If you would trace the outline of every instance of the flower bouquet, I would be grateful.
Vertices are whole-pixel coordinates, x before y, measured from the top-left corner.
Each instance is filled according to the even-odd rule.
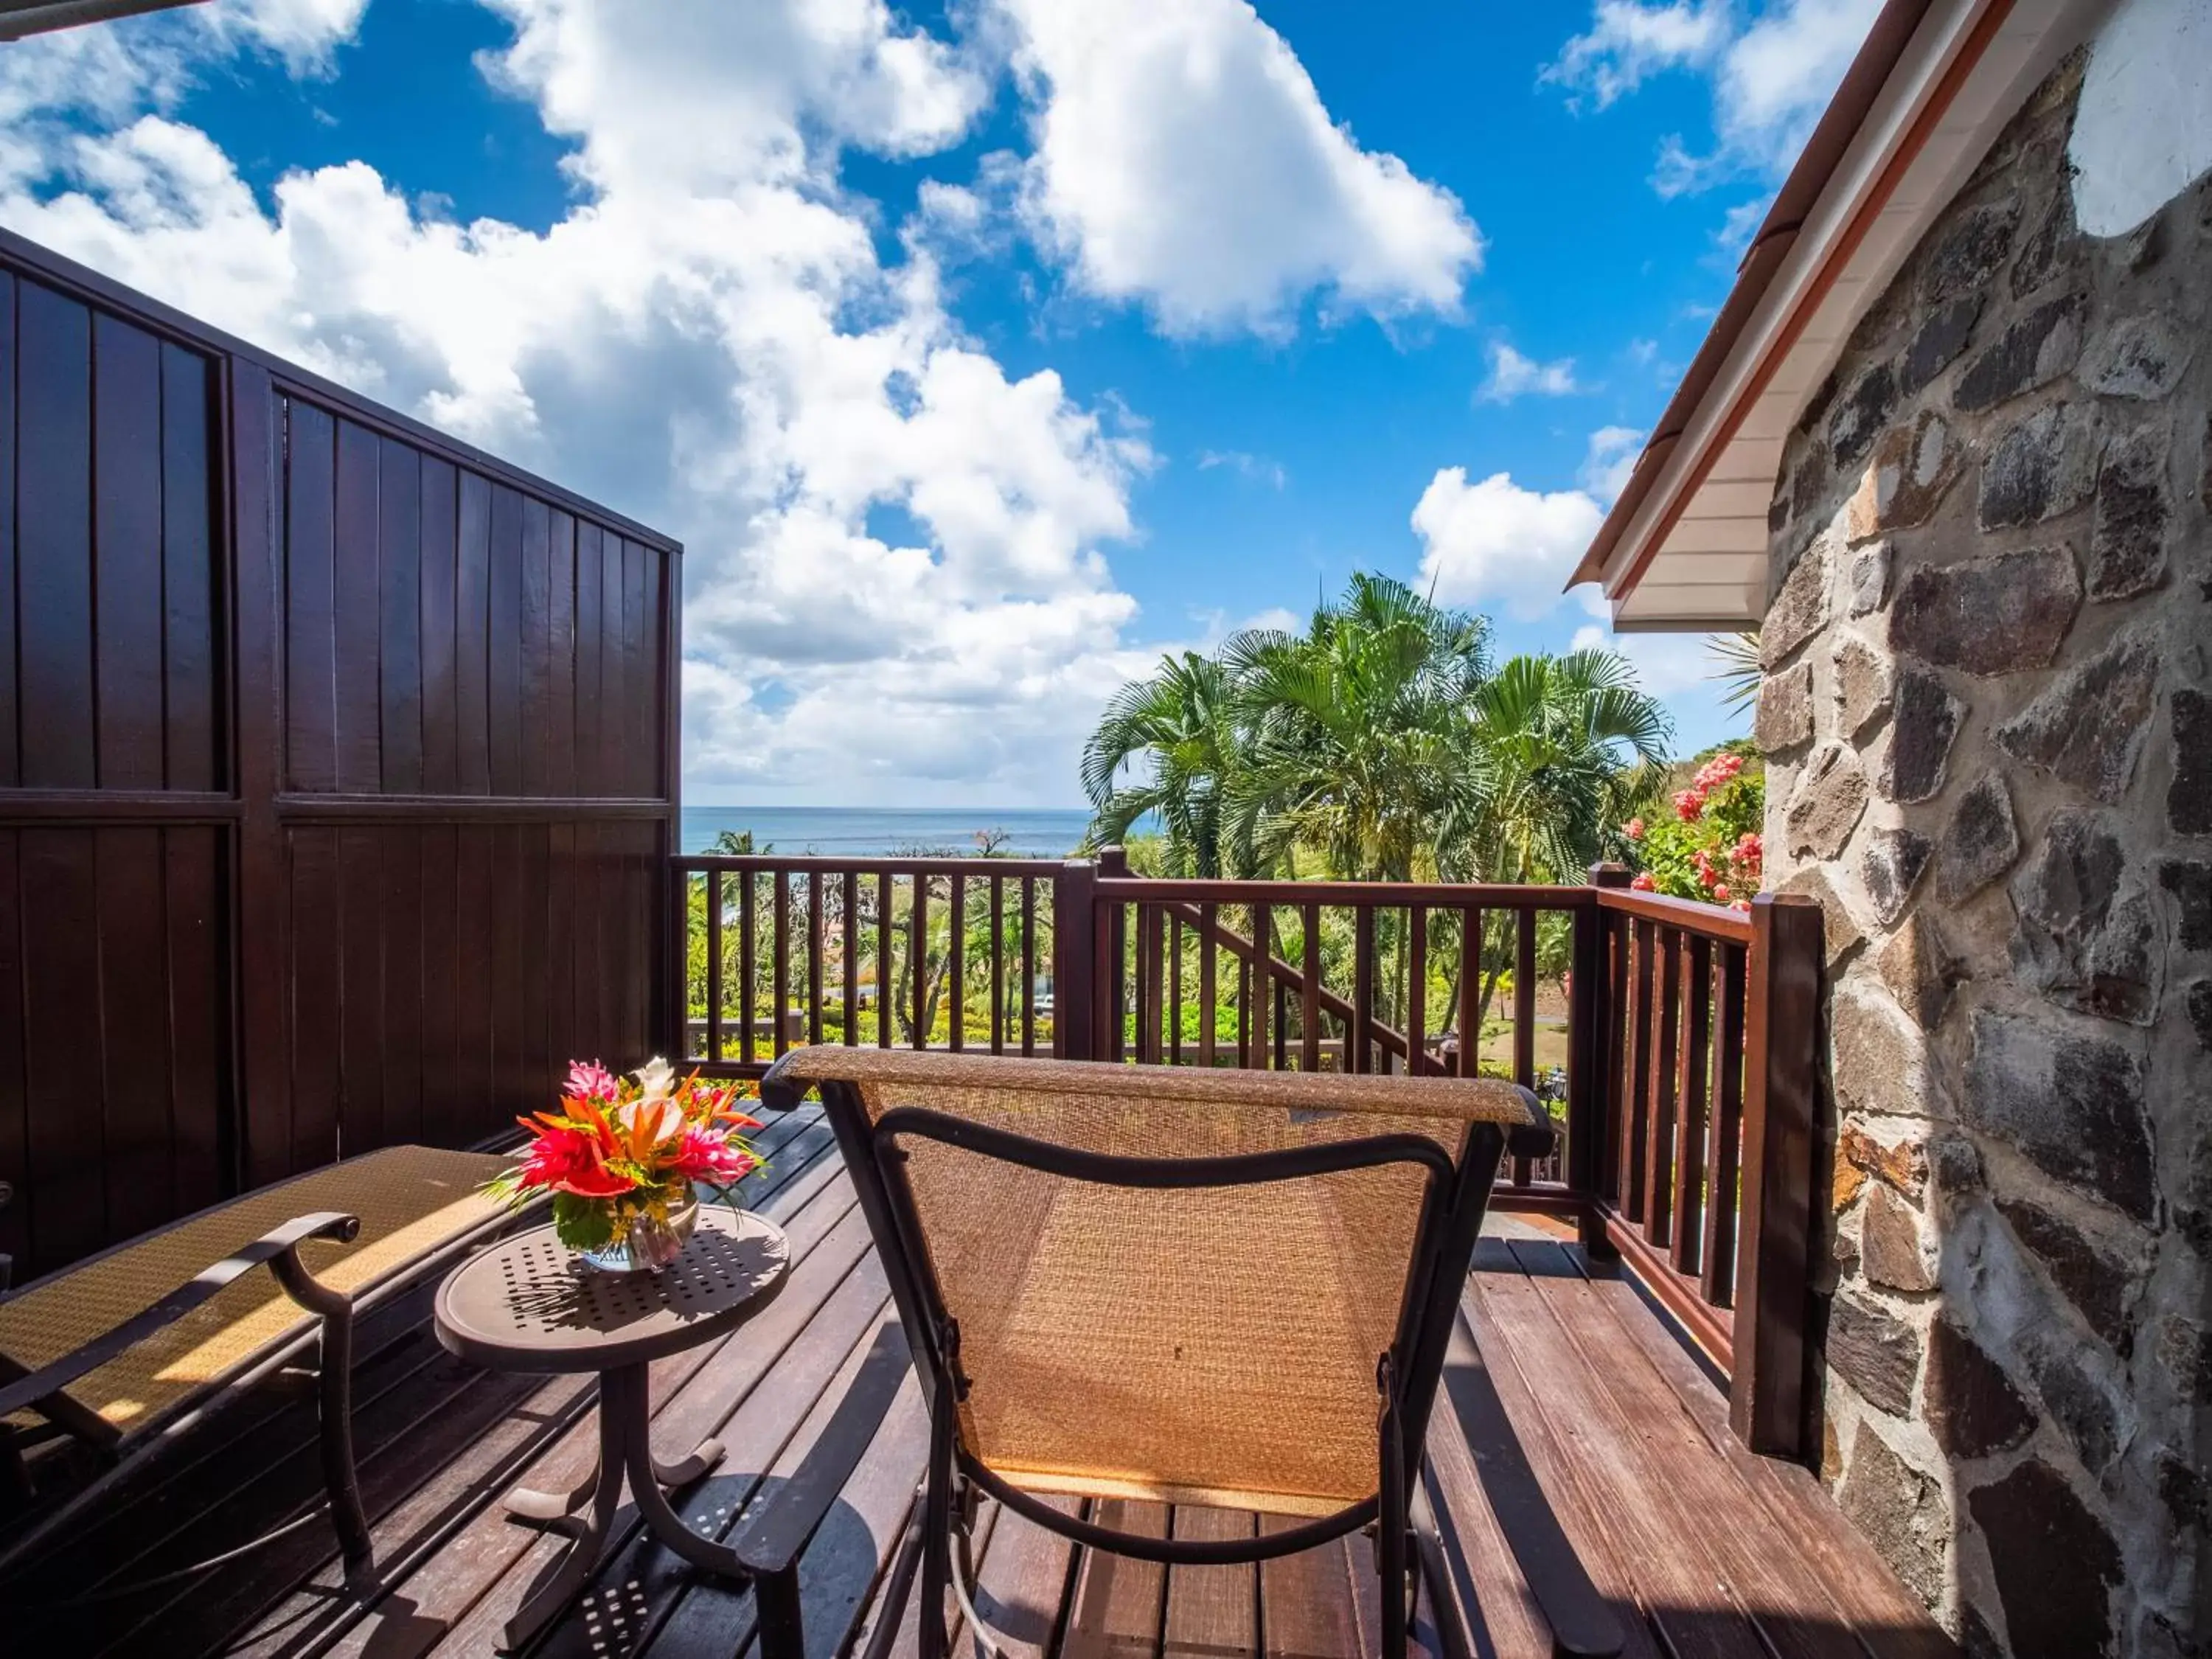
[[[656,1057],[633,1074],[617,1077],[597,1063],[573,1062],[558,1110],[516,1120],[533,1137],[519,1164],[486,1185],[486,1194],[513,1204],[550,1190],[556,1237],[593,1267],[606,1271],[660,1270],[677,1258],[696,1223],[696,1188],[704,1186],[720,1194],[763,1163],[738,1132],[762,1126],[737,1109],[738,1089],[702,1082],[696,1073],[679,1079],[666,1061]]]

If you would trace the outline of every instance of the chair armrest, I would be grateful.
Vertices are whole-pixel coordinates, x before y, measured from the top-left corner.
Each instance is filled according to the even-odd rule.
[[[893,1322],[881,1331],[854,1382],[796,1471],[744,1521],[732,1547],[747,1570],[763,1576],[784,1571],[794,1565],[830,1511],[886,1416],[909,1371],[910,1352],[902,1328]]]
[[[213,1265],[139,1314],[36,1371],[0,1388],[0,1417],[37,1403],[184,1316],[252,1268],[267,1263],[276,1264],[280,1279],[289,1274],[307,1278],[296,1256],[297,1246],[311,1238],[325,1237],[345,1243],[357,1237],[361,1224],[357,1216],[327,1211],[295,1218]]]
[[[1557,1135],[1552,1126],[1548,1109],[1539,1097],[1528,1088],[1516,1085],[1516,1089],[1535,1122],[1508,1131],[1507,1149],[1514,1157],[1539,1159],[1549,1157],[1555,1148]]]

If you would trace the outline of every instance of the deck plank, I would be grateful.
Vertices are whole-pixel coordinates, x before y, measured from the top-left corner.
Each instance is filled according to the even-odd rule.
[[[1654,1368],[1642,1350],[1622,1340],[1596,1288],[1563,1245],[1514,1243],[1513,1255],[1526,1266],[1540,1255],[1547,1271],[1530,1273],[1596,1388],[1612,1396],[1624,1419],[1637,1425],[1641,1458],[1661,1476],[1649,1490],[1660,1519],[1706,1567],[1729,1584],[1737,1603],[1779,1659],[1863,1659],[1863,1650],[1836,1607],[1820,1575],[1793,1552],[1771,1550],[1763,1537],[1721,1520],[1754,1510],[1750,1495],[1726,1461],[1717,1457],[1677,1392]],[[1547,1270],[1556,1262],[1567,1269],[1559,1274]]]
[[[1249,1565],[1178,1565],[1170,1569],[1162,1646],[1164,1659],[1246,1659],[1259,1649],[1257,1567]],[[1255,1537],[1256,1516],[1247,1512],[1178,1505],[1171,1519],[1172,1537],[1206,1541],[1250,1540]]]
[[[977,1566],[976,1610],[982,1623],[994,1633],[1003,1659],[1042,1659],[1050,1652],[1068,1604],[1078,1551],[1073,1541],[1019,1515],[1000,1509]],[[957,1656],[971,1652],[964,1617],[955,1628],[951,1650]],[[1078,1513],[1078,1499],[1059,1498],[1042,1500],[1064,1514]]]
[[[1165,1612],[1168,1571],[1161,1565],[1085,1548],[1080,1552],[1077,1581],[1061,1650],[1063,1659],[1150,1659],[1159,1653]],[[1153,1537],[1168,1536],[1169,1510],[1164,1504],[1109,1499],[1097,1504],[1093,1518],[1101,1525],[1127,1533]]]
[[[1454,1595],[1476,1651],[1502,1659],[1551,1659],[1551,1632],[1493,1507],[1497,1497],[1483,1481],[1518,1479],[1533,1487],[1535,1480],[1524,1466],[1509,1470],[1497,1467],[1505,1455],[1501,1449],[1487,1448],[1480,1455],[1470,1445],[1453,1391],[1453,1367],[1481,1364],[1472,1338],[1462,1323],[1456,1328],[1448,1356],[1446,1382],[1431,1417],[1427,1437],[1427,1458],[1448,1558],[1467,1580],[1454,1586]],[[1528,1493],[1530,1503],[1545,1501],[1540,1489]]]
[[[1365,1540],[1339,1540],[1266,1561],[1260,1565],[1261,1649],[1268,1659],[1361,1659],[1359,1629],[1352,1599],[1352,1579],[1346,1557],[1347,1547],[1367,1548]],[[1261,1516],[1258,1523],[1262,1533],[1285,1530],[1304,1523],[1304,1517]]]

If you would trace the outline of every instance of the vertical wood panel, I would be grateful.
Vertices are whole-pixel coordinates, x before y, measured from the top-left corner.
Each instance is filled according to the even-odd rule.
[[[89,831],[95,854],[99,958],[99,1011],[104,1132],[100,1172],[105,1186],[107,1237],[135,1237],[176,1214],[170,1097],[170,1026],[165,955],[157,946],[165,911],[162,830],[149,827]],[[56,1099],[47,1109],[85,1110],[82,1089],[69,1107]]]
[[[24,1091],[29,1109],[27,1169],[38,1195],[38,1240],[41,1258],[66,1261],[100,1246],[108,1237],[103,1164],[106,1150],[102,1115],[97,1111],[46,1109],[48,1102],[77,1102],[106,1087],[97,946],[99,913],[94,836],[81,829],[27,830],[21,834],[22,920],[24,951]]]
[[[601,536],[600,586],[600,695],[599,708],[600,746],[598,793],[617,796],[628,794],[629,736],[624,717],[629,670],[623,647],[623,544],[618,536],[611,532]]]
[[[333,589],[336,424],[325,411],[295,401],[289,404],[283,538],[287,774],[292,788],[307,793],[336,789]]]
[[[520,1103],[526,1063],[524,1047],[524,978],[539,965],[524,960],[522,914],[527,898],[521,854],[522,826],[499,823],[491,829],[492,862],[491,1009],[492,1098],[510,1112],[525,1109]]]
[[[623,652],[624,667],[622,708],[624,764],[621,775],[621,792],[638,798],[655,793],[655,737],[653,650],[658,632],[648,603],[647,550],[637,543],[623,542]]]
[[[532,495],[523,501],[520,577],[521,613],[520,647],[520,793],[541,796],[548,792],[552,714],[551,672],[550,514],[547,503]]]
[[[431,824],[422,831],[420,868],[421,921],[421,1015],[420,1026],[422,1137],[428,1144],[459,1145],[458,1122],[465,1110],[457,1077],[457,1040],[460,1032],[459,957],[459,924],[456,830],[452,825]]]
[[[479,797],[491,793],[489,701],[491,590],[490,521],[491,485],[477,473],[464,470],[459,473],[456,530],[456,611],[455,678],[458,792]]]
[[[452,464],[425,455],[420,465],[419,519],[422,786],[426,793],[445,794],[459,790],[459,707],[456,684],[456,554],[457,476]]]
[[[223,1054],[227,1031],[227,948],[218,877],[223,847],[221,832],[202,829],[173,829],[165,833],[166,963],[171,1056],[170,1087],[173,1212],[186,1213],[216,1200],[226,1189]]]
[[[380,854],[382,950],[380,995],[383,1018],[381,1145],[420,1142],[424,1130],[422,1031],[424,1018],[423,927],[423,847],[431,830],[407,823],[376,829]]]
[[[384,1011],[383,921],[386,901],[382,870],[386,833],[373,827],[347,826],[337,831],[340,1094],[338,1139],[341,1156],[350,1156],[386,1145],[386,1060]]]
[[[575,782],[580,793],[601,793],[605,787],[601,744],[602,691],[601,688],[603,550],[601,527],[586,520],[577,524],[574,550],[574,654]]]
[[[338,918],[338,853],[337,831],[304,827],[289,834],[292,1044],[290,1057],[292,1097],[290,1169],[308,1169],[332,1160],[337,1154],[339,1131],[341,982]]]
[[[524,598],[524,497],[507,485],[494,485],[491,493],[489,551],[489,719],[491,794],[504,797],[521,793],[524,778],[522,719]]]
[[[33,1218],[42,1195],[30,1178],[31,1164],[24,1069],[25,977],[22,954],[23,932],[21,837],[13,829],[0,829],[0,1176],[16,1185],[15,1201],[0,1208],[0,1252],[14,1257],[19,1275],[31,1266]]]
[[[216,711],[218,679],[216,624],[220,583],[212,483],[215,453],[210,441],[211,381],[207,361],[196,353],[165,343],[161,357],[161,477],[162,587],[167,717],[165,783],[173,789],[205,790],[216,787],[221,775]],[[0,479],[0,502],[9,499],[6,482]]]
[[[333,574],[335,665],[335,773],[339,792],[375,793],[380,787],[380,727],[381,719],[379,631],[380,626],[379,491],[380,441],[375,434],[354,422],[340,419],[337,428]]]
[[[163,786],[164,688],[161,461],[161,358],[155,337],[103,312],[94,315],[93,429],[94,657],[98,720],[98,781],[103,787],[156,790]]]
[[[35,283],[23,283],[19,289],[17,401],[16,595],[21,618],[17,628],[21,780],[27,787],[89,788],[96,785],[93,672],[94,655],[91,547],[91,318],[85,307]]]
[[[380,675],[381,787],[387,793],[414,795],[424,789],[422,471],[420,452],[412,445],[386,438],[381,441],[379,466],[379,574],[381,611]]]
[[[456,1008],[453,1073],[458,1099],[447,1133],[456,1139],[465,1139],[465,1127],[476,1114],[495,1109],[497,1099],[494,1045],[494,830],[489,825],[474,824],[456,827]]]
[[[522,1040],[519,1048],[521,1068],[514,1110],[519,1113],[544,1104],[550,1094],[555,1066],[551,1024],[550,825],[532,823],[520,829],[521,887]]]
[[[576,749],[576,599],[575,520],[567,513],[556,511],[550,514],[549,550],[549,691],[547,792],[556,796],[574,796],[577,787]]]
[[[20,690],[16,647],[17,619],[16,465],[17,441],[16,396],[18,352],[16,332],[17,283],[12,275],[0,270],[0,689],[9,699],[8,718],[0,719],[0,787],[15,787],[21,781],[18,729]],[[0,1249],[19,1249],[27,1229],[20,1218],[11,1223],[0,1210]],[[0,1157],[9,1156],[5,1142],[0,1140]],[[25,1195],[18,1194],[18,1207],[25,1203]],[[9,856],[13,868],[12,842]]]

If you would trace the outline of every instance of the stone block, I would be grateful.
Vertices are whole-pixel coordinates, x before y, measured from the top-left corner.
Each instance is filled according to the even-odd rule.
[[[1956,212],[1923,243],[1921,293],[1923,304],[1937,303],[1984,287],[2005,263],[2011,252],[2021,211],[2017,199],[2010,197]]]
[[[1784,812],[1790,853],[1831,859],[1839,854],[1863,813],[1868,795],[1865,775],[1855,754],[1841,744],[1831,744],[1814,751]]]
[[[1830,555],[1826,540],[1820,538],[1809,545],[1787,574],[1769,607],[1760,631],[1762,666],[1771,671],[1783,663],[1829,621]]]
[[[1950,1516],[1937,1484],[1907,1466],[1869,1425],[1862,1423],[1855,1431],[1849,1462],[1836,1495],[1839,1507],[1904,1583],[1932,1606],[1941,1603],[1944,1584],[1944,1559],[1952,1529]]]
[[[1845,538],[1855,544],[1886,532],[1917,526],[1931,518],[1962,470],[1965,449],[1953,437],[1948,424],[1934,410],[1923,410],[1908,425],[1890,428],[1881,435],[1846,508]]]
[[[1832,684],[1837,708],[1837,732],[1846,739],[1856,740],[1889,714],[1893,701],[1894,673],[1891,659],[1856,635],[1842,635],[1832,649]]]
[[[1909,665],[1899,672],[1893,696],[1891,739],[1878,771],[1877,785],[1884,799],[1908,805],[1931,798],[1942,790],[1949,752],[1967,709],[1933,673]]]
[[[1876,1304],[1845,1291],[1832,1302],[1827,1332],[1826,1353],[1829,1365],[1872,1405],[1899,1417],[1909,1415],[1912,1389],[1920,1359],[1920,1338],[1913,1328]]]
[[[2105,396],[2136,400],[2161,399],[2172,391],[2193,355],[2193,341],[2189,331],[2166,312],[2150,312],[2120,319],[2105,329],[2085,354],[2077,378],[2091,389]]]
[[[1925,1032],[1939,1028],[1960,977],[1960,967],[1942,942],[1932,918],[1923,914],[1905,916],[1875,957],[1876,971],[1900,1007]]]
[[[1924,1036],[1877,993],[1847,986],[1838,989],[1832,1001],[1831,1057],[1835,1092],[1849,1109],[1870,1116],[1923,1117],[1936,1115],[1940,1103],[1934,1097],[1929,1079]]]
[[[2212,1054],[2212,980],[2201,979],[2189,983],[2183,994],[2183,1008],[2201,1049]]]
[[[1936,892],[1943,902],[1955,905],[1972,897],[2010,867],[2021,848],[2008,792],[2001,773],[1992,770],[1983,775],[1961,795],[1941,839],[1936,861]]]
[[[2015,718],[1996,729],[1992,738],[2003,751],[2103,801],[2118,801],[2131,778],[2151,720],[2160,656],[2156,636],[2148,624],[2140,624],[2115,638],[2102,652],[2065,673]]]
[[[1812,665],[1806,661],[1778,674],[1767,675],[1762,681],[1753,724],[1753,738],[1763,752],[1771,755],[1784,752],[1809,742],[1814,735]]]
[[[1887,599],[1893,560],[1893,544],[1886,539],[1856,549],[1851,554],[1847,576],[1849,616],[1863,617],[1881,608]]]
[[[1823,914],[1825,956],[1831,967],[1864,939],[1861,928],[1825,870],[1820,866],[1808,866],[1794,872],[1778,888],[1779,892],[1810,896],[1820,907]]]
[[[2061,276],[2070,276],[2081,269],[2084,244],[2074,223],[2070,191],[2061,190],[2036,229],[2022,245],[2011,274],[2010,285],[2014,298],[2022,300]]]
[[[2181,949],[2194,951],[2212,951],[2212,864],[2200,860],[2166,859],[2159,868],[2160,886],[2173,896],[2175,920],[2174,939]]]
[[[1983,307],[1984,295],[1972,291],[1926,313],[1899,360],[1896,373],[1899,388],[1905,397],[1913,397],[1963,352]]]
[[[2085,1659],[2110,1651],[2112,1589],[2123,1582],[2123,1556],[2109,1531],[2056,1470],[2039,1460],[2030,1459],[1998,1481],[1974,1489],[1966,1498],[1969,1512],[1984,1535],[2014,1659]]]
[[[1929,838],[1906,827],[1876,830],[1868,839],[1861,866],[1861,882],[1873,905],[1878,923],[1886,927],[1892,926],[1903,915],[1912,892],[1932,858],[1935,845]]]
[[[1907,574],[1889,611],[1890,645],[1937,666],[1957,668],[1980,677],[2046,667],[2055,659],[2081,605],[2082,588],[2072,553],[2062,545],[1915,568]]]
[[[1923,1414],[1929,1430],[1948,1458],[1972,1460],[2009,1450],[2027,1442],[2037,1421],[2030,1404],[2002,1367],[1966,1331],[1948,1318],[1938,1317],[1929,1330],[1923,1391]]]
[[[1998,1197],[1995,1206],[2017,1241],[2091,1328],[2118,1354],[2124,1357],[2132,1350],[2131,1317],[2141,1281],[2140,1272],[2123,1258],[2106,1249],[2057,1211],[2024,1197]]]
[[[2124,1443],[2130,1414],[2126,1406],[2092,1369],[2089,1354],[2076,1342],[2040,1328],[2027,1333],[2021,1344],[2024,1357],[2045,1410],[2090,1474],[2101,1477],[2110,1470]]]
[[[1876,1186],[1869,1194],[1861,1221],[1861,1272],[1873,1284],[1906,1292],[1923,1292],[1936,1288],[1936,1277],[1917,1212],[1887,1186]]]
[[[2202,691],[2185,687],[2175,691],[2172,700],[2172,775],[2167,793],[2167,818],[2175,833],[2191,836],[2212,835],[2212,701]]]
[[[1877,364],[1861,374],[1841,396],[1828,421],[1829,449],[1834,464],[1840,468],[1854,465],[1866,454],[1887,422],[1897,404],[1899,393],[1893,372],[1887,363]]]
[[[2086,299],[2076,293],[2043,304],[2013,323],[2000,338],[1963,370],[1953,392],[1953,404],[1960,411],[1989,408],[2055,380],[2072,368],[2081,350]]]
[[[2165,581],[2167,567],[2167,532],[2172,516],[2165,481],[2167,456],[2166,432],[2163,427],[2151,427],[2110,442],[2099,471],[2092,532],[2087,589],[2092,598],[2100,600],[2131,597],[2156,589]]]
[[[1984,532],[2034,523],[2069,512],[2085,503],[2093,493],[2101,448],[2101,432],[2093,410],[2079,404],[2051,404],[2027,416],[1999,438],[1983,464],[1977,520]]]
[[[2142,1064],[2135,1054],[2115,1041],[2058,1030],[2048,1020],[1983,1009],[1975,1013],[1963,1109],[1970,1125],[2013,1146],[2049,1176],[2141,1220],[2151,1221],[2156,1209],[2156,1188]]]
[[[1926,1144],[1910,1137],[1893,1142],[1879,1137],[1858,1121],[1846,1121],[1838,1138],[1838,1162],[1884,1182],[1901,1194],[1917,1199],[1924,1194],[1929,1170]]]

